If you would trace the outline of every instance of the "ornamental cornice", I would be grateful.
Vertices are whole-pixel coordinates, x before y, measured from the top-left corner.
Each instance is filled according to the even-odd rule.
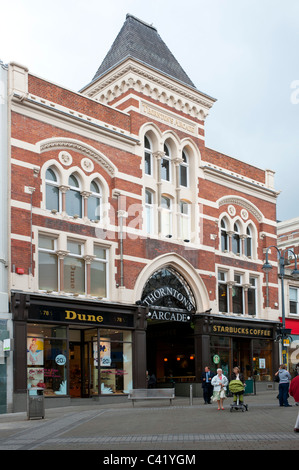
[[[147,96],[153,97],[158,102],[165,103],[169,106],[201,120],[206,118],[209,110],[213,105],[216,100],[202,93],[195,89],[193,90],[182,83],[180,84],[170,77],[168,78],[155,71],[149,71],[149,69],[135,62],[131,60],[122,66],[117,68],[104,78],[86,88],[82,93],[90,97],[106,104],[114,100],[128,90],[134,88]]]

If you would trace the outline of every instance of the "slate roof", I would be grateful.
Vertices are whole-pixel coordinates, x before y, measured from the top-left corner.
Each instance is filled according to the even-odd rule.
[[[167,75],[188,85],[195,88],[195,86],[180,65],[159,35],[156,28],[127,13],[125,22],[114,42],[95,75],[93,79],[94,80],[127,58],[133,58],[159,71],[163,72]]]

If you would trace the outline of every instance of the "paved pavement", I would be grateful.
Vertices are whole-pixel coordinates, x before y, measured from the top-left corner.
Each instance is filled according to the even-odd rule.
[[[101,459],[112,455],[116,452],[137,451],[173,453],[187,452],[191,460],[184,463],[192,463],[192,452],[203,450],[299,450],[299,433],[293,432],[299,409],[290,397],[289,402],[294,406],[287,408],[278,406],[277,391],[268,391],[246,396],[245,401],[248,405],[248,411],[230,411],[231,398],[226,398],[224,411],[217,411],[217,404],[203,405],[203,398],[194,398],[191,406],[188,398],[176,397],[172,406],[166,401],[158,401],[137,402],[133,408],[130,401],[120,404],[101,405],[99,402],[89,401],[85,404],[62,408],[46,409],[45,419],[27,420],[27,413],[4,414],[0,415],[0,450],[102,450]],[[173,463],[164,461],[159,463]]]

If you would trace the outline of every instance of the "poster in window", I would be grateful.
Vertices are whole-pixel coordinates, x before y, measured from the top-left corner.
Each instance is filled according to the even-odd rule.
[[[27,365],[30,366],[34,366],[43,365],[44,355],[44,342],[43,338],[39,338],[31,337],[27,339]]]
[[[100,342],[100,366],[111,366],[111,345],[109,341],[105,341],[105,340]]]

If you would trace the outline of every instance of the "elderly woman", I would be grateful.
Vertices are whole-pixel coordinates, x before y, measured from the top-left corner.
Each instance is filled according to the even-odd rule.
[[[222,369],[218,368],[217,371],[217,375],[214,376],[211,382],[211,383],[213,387],[213,396],[212,400],[217,401],[218,405],[218,410],[222,409],[223,410],[224,410],[223,405],[223,401],[226,397],[226,391],[228,383],[228,379],[227,378],[223,373]]]

